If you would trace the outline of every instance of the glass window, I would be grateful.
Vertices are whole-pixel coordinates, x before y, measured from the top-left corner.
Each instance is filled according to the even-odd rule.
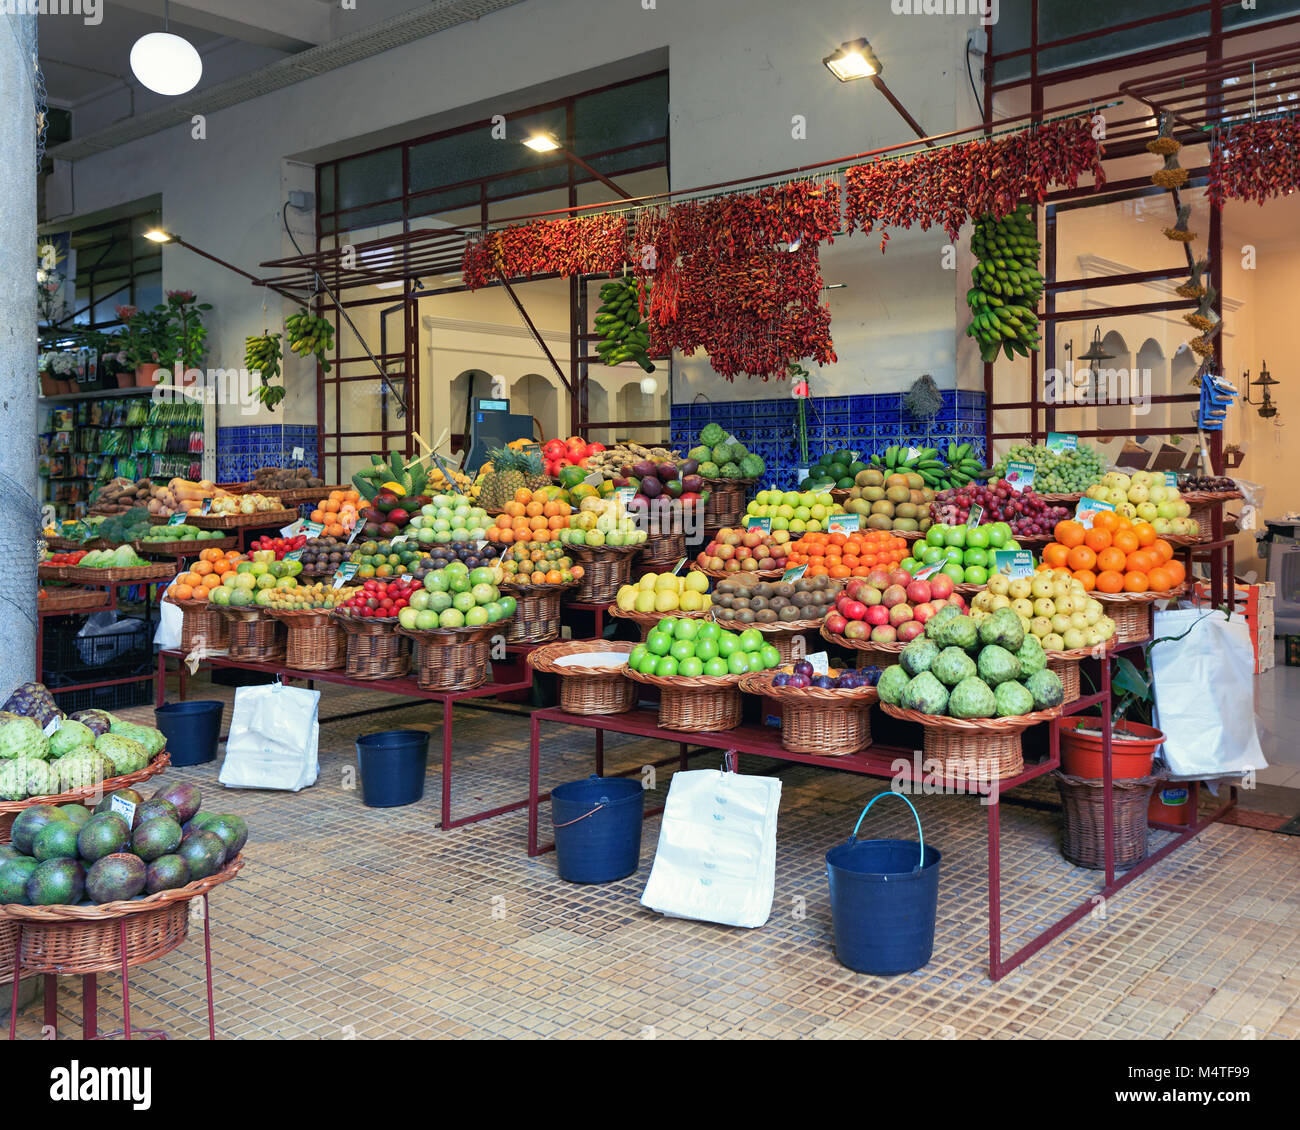
[[[665,138],[668,133],[668,75],[660,74],[646,79],[577,98],[575,102],[575,149],[580,154],[597,153],[610,149]]]
[[[147,308],[162,302],[161,269],[161,248],[142,239],[142,232],[161,226],[161,214],[156,210],[69,233],[68,240],[74,263],[62,265],[75,270],[73,318],[77,324],[97,328],[108,328],[118,324],[115,308],[121,304]]]
[[[402,196],[401,159],[401,148],[390,148],[339,162],[338,169],[339,210],[379,201]]]

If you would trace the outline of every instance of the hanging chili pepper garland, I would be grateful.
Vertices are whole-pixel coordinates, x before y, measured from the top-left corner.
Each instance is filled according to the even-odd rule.
[[[1212,142],[1208,192],[1210,200],[1216,205],[1230,199],[1263,203],[1268,199],[1286,195],[1300,188],[1300,119],[1289,116],[1234,124]]]

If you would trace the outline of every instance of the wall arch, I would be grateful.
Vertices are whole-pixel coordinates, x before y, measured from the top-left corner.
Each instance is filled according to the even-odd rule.
[[[555,385],[538,373],[527,373],[511,382],[510,388],[511,414],[532,416],[540,426],[543,440],[560,436],[558,412],[559,397]]]
[[[1140,382],[1140,391],[1148,397],[1168,396],[1171,392],[1170,368],[1162,346],[1153,338],[1147,338],[1137,352],[1135,380]],[[1170,426],[1172,405],[1167,403],[1149,403],[1144,414],[1135,421],[1136,430],[1140,431]]]

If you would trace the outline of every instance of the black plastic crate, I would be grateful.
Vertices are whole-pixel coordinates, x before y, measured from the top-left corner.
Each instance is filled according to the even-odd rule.
[[[110,711],[149,704],[153,697],[152,681],[143,680],[138,682],[120,684],[111,686],[61,691],[51,688],[56,705],[67,714],[88,709],[97,709]]]
[[[137,672],[141,666],[152,664],[151,626],[143,622],[134,630],[105,636],[79,637],[78,633],[84,625],[85,619],[74,617],[61,617],[56,620],[47,618],[44,623],[42,643],[42,678],[49,686],[52,681],[66,684],[102,681]]]

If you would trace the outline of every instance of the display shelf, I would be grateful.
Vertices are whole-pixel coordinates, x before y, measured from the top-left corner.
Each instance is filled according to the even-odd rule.
[[[89,401],[136,396],[152,396],[158,386],[138,387],[131,387],[97,390],[90,392],[66,394],[51,396],[41,396],[37,399],[39,404],[73,404],[84,401]]]

